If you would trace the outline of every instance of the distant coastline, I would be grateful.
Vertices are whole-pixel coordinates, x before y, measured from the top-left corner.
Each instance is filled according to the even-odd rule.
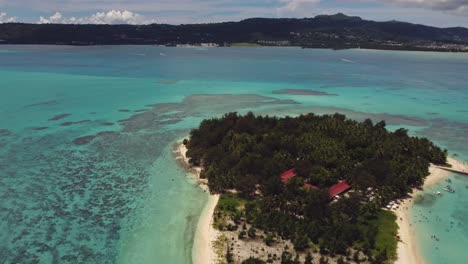
[[[290,18],[253,18],[235,22],[177,25],[160,24],[142,25],[99,25],[59,24],[36,24],[8,23],[0,24],[0,44],[70,45],[79,46],[110,45],[159,45],[172,47],[183,46],[220,47],[250,47],[275,46],[341,50],[342,49],[360,49],[424,51],[455,52],[468,52],[468,29],[463,27],[445,28],[440,28],[396,21],[378,22],[338,13],[334,15],[321,15],[311,18],[296,19]]]
[[[468,47],[460,49],[458,48],[435,48],[413,47],[399,47],[373,46],[345,47],[341,48],[321,46],[315,47],[297,46],[293,45],[285,46],[274,46],[258,45],[254,43],[234,43],[224,46],[211,43],[190,44],[170,45],[156,44],[134,43],[106,44],[84,43],[65,43],[61,42],[57,43],[9,43],[0,41],[0,48],[3,46],[29,45],[34,46],[59,46],[82,47],[105,46],[157,46],[169,48],[195,48],[199,47],[204,48],[291,48],[306,49],[329,50],[339,51],[342,50],[365,50],[405,52],[429,52],[452,53],[468,53]]]

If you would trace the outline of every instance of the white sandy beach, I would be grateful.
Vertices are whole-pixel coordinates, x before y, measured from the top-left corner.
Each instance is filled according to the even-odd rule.
[[[216,240],[219,234],[213,227],[212,222],[214,212],[219,199],[219,195],[209,195],[208,201],[203,210],[198,221],[192,250],[192,260],[194,264],[215,264],[217,257],[214,251],[212,243]],[[206,192],[209,192],[206,182],[200,178],[201,168],[195,167],[197,168],[191,167],[186,156],[187,148],[182,143],[178,143],[177,152],[180,157],[188,168],[190,168],[195,178],[199,183],[200,188]]]
[[[413,199],[410,198],[403,201],[395,212],[397,216],[397,221],[399,228],[400,241],[397,248],[398,260],[394,263],[399,264],[422,264],[424,261],[420,253],[415,237],[414,230],[411,223],[409,215],[409,210],[413,204]],[[429,170],[430,174],[426,179],[422,188],[425,189],[437,183],[446,179],[451,173],[435,166],[431,165]],[[452,158],[448,158],[449,165],[450,163],[454,169],[468,172],[468,165],[460,162]],[[411,197],[415,197],[420,191],[415,189]]]

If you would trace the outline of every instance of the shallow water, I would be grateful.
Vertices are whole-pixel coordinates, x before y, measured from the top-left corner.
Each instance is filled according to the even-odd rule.
[[[466,250],[468,243],[468,209],[466,205],[468,202],[468,187],[468,177],[455,174],[451,174],[451,183],[443,181],[429,188],[422,194],[433,201],[430,203],[415,203],[412,209],[411,216],[411,221],[416,228],[419,244],[420,242],[427,263],[465,263],[467,255]],[[454,193],[444,192],[442,188],[449,184],[457,191]],[[432,192],[439,191],[443,193],[441,197],[436,197]]]
[[[466,161],[468,156],[468,75],[468,55],[458,54],[356,50],[351,51],[305,50],[293,48],[221,48],[199,49],[144,46],[89,47],[45,46],[0,46],[0,190],[0,263],[159,263],[190,263],[194,228],[207,197],[194,184],[173,158],[173,144],[184,136],[204,118],[221,115],[229,111],[245,112],[251,110],[257,113],[273,115],[296,115],[307,111],[321,114],[340,112],[359,120],[369,117],[377,121],[385,119],[390,128],[406,127],[415,135],[428,137]],[[468,236],[466,203],[468,198],[467,178],[453,176],[456,195],[446,194],[440,199],[428,199],[412,211],[418,226],[417,232],[423,253],[429,263],[455,263],[467,257]],[[281,94],[274,92],[283,89],[302,89],[322,92],[315,95]],[[425,234],[435,234],[441,241],[433,242]]]

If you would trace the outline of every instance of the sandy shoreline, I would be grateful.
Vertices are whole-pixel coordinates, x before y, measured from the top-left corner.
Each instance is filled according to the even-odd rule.
[[[219,195],[212,195],[210,194],[207,202],[201,214],[197,224],[192,251],[192,260],[194,264],[215,264],[217,257],[214,251],[212,243],[216,240],[219,234],[213,227],[212,222],[214,212],[219,199]],[[206,180],[200,179],[201,168],[195,167],[191,167],[186,156],[187,148],[181,142],[177,142],[177,156],[183,161],[184,165],[190,170],[194,177],[198,182],[200,188],[209,194],[209,191]]]
[[[399,208],[394,211],[397,216],[397,223],[399,227],[399,233],[400,239],[397,250],[398,260],[394,263],[399,264],[422,264],[424,261],[418,247],[417,242],[415,239],[414,229],[412,226],[409,211],[413,204],[413,199],[422,191],[415,189],[410,198],[406,199],[400,204]],[[449,177],[450,172],[432,165],[429,169],[430,174],[426,179],[423,186],[423,190]],[[448,158],[448,162],[451,164],[453,169],[468,171],[468,165],[462,163],[452,158]]]

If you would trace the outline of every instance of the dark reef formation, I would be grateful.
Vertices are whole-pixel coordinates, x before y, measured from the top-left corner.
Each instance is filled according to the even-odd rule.
[[[101,122],[100,124],[104,126],[112,126],[116,123],[110,122]]]
[[[338,96],[337,94],[333,94],[325,92],[319,91],[310,90],[298,89],[279,89],[281,90],[276,90],[271,93],[276,94],[280,94],[299,95],[306,95],[325,96]]]
[[[90,120],[80,120],[82,121],[70,122],[65,122],[60,124],[60,126],[69,126],[74,125],[88,123],[92,121]]]
[[[52,100],[48,101],[40,102],[28,105],[26,107],[44,106],[51,106],[59,104],[59,102],[55,100]]]
[[[6,129],[0,129],[0,137],[7,136],[11,135],[11,131],[10,131]]]
[[[77,145],[84,145],[89,143],[97,137],[94,135],[88,135],[90,136],[85,136],[77,138],[73,140],[73,143]]]
[[[62,114],[56,115],[48,119],[50,121],[55,121],[65,118],[69,116],[71,116],[71,114],[64,113],[66,114]]]
[[[39,127],[32,127],[31,129],[36,131],[40,131],[48,129],[50,127],[41,126]]]

